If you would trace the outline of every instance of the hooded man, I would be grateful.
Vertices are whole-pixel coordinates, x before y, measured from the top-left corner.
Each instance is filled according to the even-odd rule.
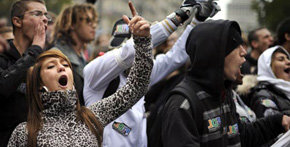
[[[246,50],[240,45],[242,44],[241,31],[237,22],[225,20],[217,20],[215,21],[209,21],[198,25],[190,32],[186,45],[186,49],[191,61],[191,67],[188,72],[183,81],[174,89],[175,93],[171,93],[167,102],[163,110],[162,139],[163,146],[172,146],[176,147],[185,146],[259,146],[263,144],[289,128],[290,118],[287,116],[279,114],[258,120],[254,123],[244,123],[239,120],[236,111],[236,107],[234,103],[231,85],[241,75],[240,68],[245,61]]]

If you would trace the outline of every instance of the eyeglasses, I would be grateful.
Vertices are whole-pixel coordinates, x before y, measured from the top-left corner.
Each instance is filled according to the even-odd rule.
[[[27,13],[31,14],[33,16],[38,17],[42,17],[43,15],[47,18],[48,22],[52,22],[52,18],[47,12],[43,13],[42,11],[35,10],[37,11],[32,11],[26,12],[22,15],[18,16],[23,18],[24,14]]]
[[[82,18],[81,16],[80,20],[82,21],[85,20],[87,24],[92,25],[93,24],[97,24],[97,20],[95,19],[89,18],[91,17]]]

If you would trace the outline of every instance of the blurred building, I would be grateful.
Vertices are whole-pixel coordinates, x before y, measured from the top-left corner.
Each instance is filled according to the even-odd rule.
[[[138,13],[150,22],[163,20],[164,18],[179,7],[182,1],[172,0],[132,0],[132,1],[138,12]],[[115,21],[119,19],[124,15],[131,16],[131,13],[128,4],[128,0],[98,0],[96,4],[96,6],[99,12],[100,20],[100,25],[101,29],[105,32],[109,32],[110,33]],[[77,1],[81,1],[83,0],[79,0]]]
[[[247,32],[258,27],[258,17],[256,12],[251,9],[251,4],[253,0],[232,0],[228,3],[227,8],[226,18],[231,20],[235,20],[240,24],[242,31]]]
[[[82,3],[86,2],[86,0],[73,0],[74,3]]]

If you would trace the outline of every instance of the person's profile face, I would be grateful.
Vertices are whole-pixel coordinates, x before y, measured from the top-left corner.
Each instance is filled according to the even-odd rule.
[[[42,64],[40,72],[40,76],[42,81],[41,86],[47,86],[45,87],[49,90],[47,91],[69,90],[72,90],[73,88],[73,76],[72,71],[70,67],[68,62],[62,58],[52,57],[49,57],[45,58]]]
[[[273,38],[270,31],[268,29],[264,28],[265,29],[258,30],[256,33],[258,37],[258,47],[260,51],[261,52],[262,52],[269,48],[271,44],[272,45],[274,43]]]
[[[290,83],[290,60],[288,59],[286,54],[284,53],[279,52],[275,52],[273,55],[271,63],[271,68],[273,72],[276,77],[276,78],[286,80],[284,81],[289,81]]]
[[[243,45],[239,45],[238,47],[234,49],[231,53],[226,56],[224,62],[224,73],[225,79],[232,81],[236,81],[241,75],[241,71],[240,69],[242,65],[245,61],[245,58],[244,58],[247,53],[245,49],[241,46]]]

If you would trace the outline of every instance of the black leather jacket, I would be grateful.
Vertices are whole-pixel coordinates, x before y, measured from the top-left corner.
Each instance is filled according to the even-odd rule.
[[[25,96],[26,86],[25,82],[27,69],[34,64],[36,58],[42,51],[41,47],[35,45],[28,47],[25,53],[21,56],[16,48],[13,43],[13,40],[8,40],[10,45],[10,49],[4,53],[0,54],[0,118],[1,116],[0,123],[0,146],[6,146],[9,138],[12,132],[17,125],[22,122],[26,121],[27,115],[27,104]]]
[[[259,118],[278,113],[287,114],[285,115],[290,115],[290,99],[272,84],[268,82],[259,82],[258,85],[253,88],[251,95],[251,102],[250,107],[253,109],[257,116]]]

